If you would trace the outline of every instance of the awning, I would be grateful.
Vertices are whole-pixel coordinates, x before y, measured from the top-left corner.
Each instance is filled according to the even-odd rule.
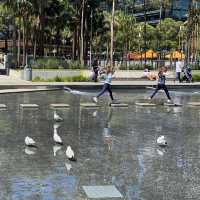
[[[186,56],[182,53],[178,51],[175,51],[171,53],[166,55],[165,58],[170,59],[184,59],[185,57]]]

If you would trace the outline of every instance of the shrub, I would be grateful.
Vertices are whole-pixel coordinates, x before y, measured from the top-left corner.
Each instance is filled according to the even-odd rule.
[[[53,58],[49,58],[49,60],[48,58],[45,66],[45,69],[58,69],[59,67],[59,61],[58,60]]]
[[[52,82],[86,82],[90,81],[90,79],[82,75],[78,76],[70,77],[62,77],[56,76],[56,77],[45,80],[39,77],[35,77],[33,81],[36,82],[42,82],[40,81],[45,82],[43,81]]]
[[[58,76],[57,75],[54,79],[55,82],[63,82],[63,78]]]
[[[32,66],[33,69],[44,69],[45,67],[45,63],[46,65],[45,60],[46,59],[39,59],[33,63]]]
[[[192,76],[192,80],[196,82],[200,82],[200,74],[195,74]]]
[[[79,61],[74,61],[71,60],[67,61],[67,62],[70,70],[71,69],[84,69],[84,66],[82,65],[81,64]]]
[[[198,64],[191,64],[189,65],[192,70],[200,70],[200,65]]]
[[[84,75],[78,75],[80,76],[76,76],[72,77],[72,81],[75,82],[85,82],[89,81],[89,78],[82,76]]]
[[[44,82],[45,80],[38,76],[36,77],[31,81],[36,82]]]
[[[81,65],[79,61],[66,60],[54,58],[55,57],[50,57],[46,58],[42,58],[38,59],[32,64],[32,68],[37,69],[83,69],[84,67],[85,66]]]

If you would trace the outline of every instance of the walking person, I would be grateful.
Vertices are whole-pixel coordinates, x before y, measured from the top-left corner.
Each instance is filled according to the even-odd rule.
[[[115,71],[113,68],[108,67],[106,71],[106,74],[104,84],[102,89],[98,94],[96,97],[93,97],[93,101],[96,103],[98,102],[98,98],[103,95],[106,91],[108,91],[111,99],[113,103],[114,99],[112,93],[111,86],[112,78]]]
[[[180,81],[179,82],[180,84],[181,80],[181,74],[183,66],[184,65],[181,59],[179,59],[178,61],[177,59],[176,66],[176,80]]]
[[[155,90],[151,96],[149,98],[150,100],[155,96],[158,91],[162,89],[163,90],[164,90],[167,96],[168,100],[168,102],[171,102],[171,98],[169,94],[168,90],[165,84],[166,79],[166,75],[167,69],[166,67],[161,67],[158,73],[158,81],[157,86]]]
[[[99,69],[98,66],[98,62],[95,58],[92,63],[93,75],[92,80],[95,82],[99,81],[98,80],[98,73]]]

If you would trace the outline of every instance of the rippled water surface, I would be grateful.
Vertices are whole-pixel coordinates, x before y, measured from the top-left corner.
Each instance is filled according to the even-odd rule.
[[[103,185],[115,185],[126,200],[187,200],[191,199],[196,200],[200,199],[200,108],[186,106],[187,102],[200,101],[200,96],[192,91],[172,92],[172,96],[175,102],[184,104],[184,107],[166,107],[160,104],[167,99],[161,92],[154,99],[159,105],[155,107],[139,107],[134,105],[134,101],[141,101],[148,96],[150,91],[125,90],[117,91],[113,93],[122,101],[129,104],[129,108],[112,108],[108,106],[109,99],[105,95],[99,102],[100,108],[85,109],[80,107],[80,103],[91,102],[91,97],[73,95],[62,91],[1,95],[0,103],[8,105],[7,110],[0,110],[0,200],[83,200],[88,199],[82,186]],[[59,109],[58,112],[64,119],[58,131],[64,143],[62,147],[56,146],[53,141],[53,109],[48,106],[52,103],[66,103],[70,105],[70,109]],[[77,162],[69,162],[65,155],[67,145],[71,145],[76,154]],[[37,141],[38,149],[24,147],[24,139],[27,135]],[[170,145],[164,149],[157,146],[156,140],[159,135],[165,135]],[[39,109],[21,109],[19,103],[34,103],[39,105]]]

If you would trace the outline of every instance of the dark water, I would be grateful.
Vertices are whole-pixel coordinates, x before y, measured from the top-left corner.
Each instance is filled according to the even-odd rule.
[[[191,199],[196,200],[200,199],[200,108],[187,106],[170,108],[159,106],[155,108],[143,108],[135,106],[134,102],[144,98],[150,94],[145,91],[129,90],[131,91],[114,91],[122,101],[130,104],[129,108],[108,108],[108,97],[104,96],[100,102],[101,107],[96,109],[84,109],[79,106],[80,102],[91,102],[91,97],[84,97],[76,96],[59,91],[53,92],[32,93],[0,95],[0,103],[7,104],[8,109],[0,112],[0,200],[83,200],[87,198],[82,186],[93,185],[115,185],[126,200],[187,200]],[[70,109],[61,109],[57,111],[64,119],[58,131],[64,143],[61,149],[54,155],[53,148],[56,149],[53,139],[53,110],[48,106],[52,103],[70,103]],[[172,94],[174,101],[185,104],[190,101],[200,101],[200,95],[196,94],[192,95],[192,91]],[[68,161],[65,155],[67,145],[71,145],[77,156],[77,163]],[[170,146],[163,150],[157,146],[156,140],[159,135],[165,135]],[[24,139],[28,135],[37,141],[38,149],[25,148]],[[20,109],[19,103],[35,103],[39,105],[39,109]],[[165,96],[161,93],[156,96],[155,101],[166,101]],[[67,170],[66,165],[72,168]]]

